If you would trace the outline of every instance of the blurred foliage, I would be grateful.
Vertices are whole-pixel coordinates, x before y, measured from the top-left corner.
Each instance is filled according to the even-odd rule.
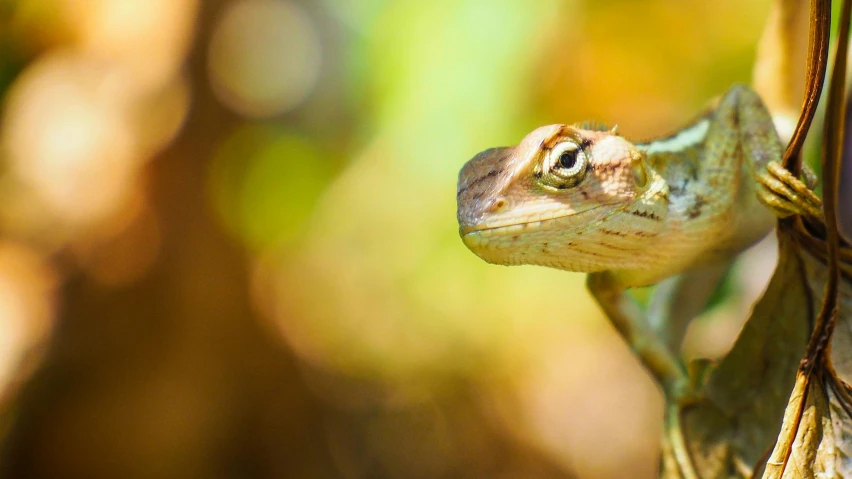
[[[638,139],[673,131],[734,82],[747,82],[769,1],[542,1],[510,1],[271,0],[0,0],[0,94],[4,100],[0,128],[0,223],[3,251],[0,255],[0,333],[9,343],[3,365],[8,415],[3,477],[613,477],[654,475],[661,402],[657,390],[588,298],[581,275],[530,267],[501,268],[485,264],[467,251],[457,236],[454,195],[457,170],[468,158],[487,147],[514,143],[539,124],[594,119],[619,126],[624,135]],[[704,341],[688,340],[694,355],[724,353],[775,263],[768,244],[733,275],[734,292],[699,325]]]

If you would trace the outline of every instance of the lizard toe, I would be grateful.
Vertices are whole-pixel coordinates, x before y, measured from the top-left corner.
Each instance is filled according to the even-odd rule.
[[[794,176],[777,162],[773,161],[767,164],[766,169],[757,176],[759,187],[757,191],[758,199],[778,216],[782,218],[794,215],[811,216],[817,218],[822,218],[822,201],[810,189],[806,183]],[[811,180],[812,173],[806,175],[806,181]]]

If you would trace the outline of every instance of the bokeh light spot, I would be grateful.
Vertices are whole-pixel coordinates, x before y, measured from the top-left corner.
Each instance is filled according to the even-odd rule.
[[[139,161],[134,150],[135,140],[124,114],[125,99],[122,76],[105,64],[72,52],[51,54],[32,65],[15,83],[9,93],[8,103],[3,120],[6,127],[1,143],[9,158],[12,171],[44,200],[58,217],[71,224],[88,224],[103,219],[119,209],[130,190],[129,185]]]
[[[317,82],[320,70],[322,49],[316,28],[310,17],[299,7],[289,2],[276,0],[239,0],[227,9],[214,31],[209,48],[209,71],[213,88],[220,101],[238,113],[250,117],[266,117],[286,112],[304,101]]]
[[[228,228],[255,250],[280,243],[289,239],[302,232],[306,221],[329,176],[329,168],[315,147],[305,139],[272,127],[246,127],[237,131],[225,141],[215,159],[211,171],[210,186],[216,208]]]
[[[107,59],[119,65],[129,73],[137,87],[142,91],[155,90],[175,75],[190,44],[193,22],[198,6],[198,0],[59,0],[54,2],[60,15],[68,22],[82,50],[97,57]]]

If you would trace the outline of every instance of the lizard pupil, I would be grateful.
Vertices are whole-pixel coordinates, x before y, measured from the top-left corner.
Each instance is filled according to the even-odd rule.
[[[560,156],[559,161],[559,167],[566,169],[570,169],[574,167],[576,163],[577,157],[577,150],[571,150],[563,152]]]

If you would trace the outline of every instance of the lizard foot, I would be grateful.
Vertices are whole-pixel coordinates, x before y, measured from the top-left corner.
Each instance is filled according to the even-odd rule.
[[[667,397],[666,411],[665,415],[664,428],[665,439],[668,444],[669,449],[674,458],[676,464],[681,477],[685,479],[700,479],[690,453],[689,446],[681,419],[681,416],[684,409],[698,400],[692,395],[680,397]]]
[[[700,479],[691,456],[688,444],[681,421],[682,405],[675,403],[666,404],[664,427],[665,440],[674,459],[681,477],[685,479]]]
[[[681,382],[672,384],[672,388],[666,389],[666,410],[664,426],[665,439],[669,451],[672,455],[682,478],[687,479],[700,479],[691,456],[681,417],[685,409],[699,402],[704,398],[702,392],[711,372],[715,367],[715,362],[703,359],[692,360],[688,365],[689,377],[688,383]]]
[[[816,183],[816,177],[813,172],[806,168],[803,173],[804,181],[794,176],[777,161],[767,163],[765,170],[757,174],[758,186],[757,191],[758,199],[775,213],[778,217],[783,218],[795,215],[810,216],[816,218],[822,218],[822,203],[819,197],[815,195],[811,189]]]

